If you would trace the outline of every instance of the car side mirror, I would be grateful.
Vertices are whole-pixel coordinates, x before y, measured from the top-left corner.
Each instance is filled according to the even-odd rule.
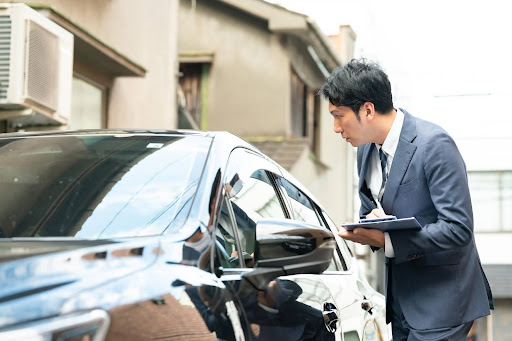
[[[257,288],[264,288],[270,280],[283,275],[304,274],[319,274],[327,269],[332,259],[335,248],[335,241],[332,232],[323,227],[287,219],[264,218],[258,221],[256,228],[256,238],[254,259],[255,263],[254,270],[243,275]]]

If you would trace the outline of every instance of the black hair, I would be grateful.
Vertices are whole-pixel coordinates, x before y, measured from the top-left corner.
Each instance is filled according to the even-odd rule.
[[[321,88],[319,92],[324,98],[329,100],[334,106],[346,106],[352,109],[359,120],[359,109],[365,102],[369,102],[373,103],[376,111],[381,114],[385,114],[389,112],[393,109],[393,105],[391,87],[388,77],[378,64],[369,61],[364,59],[353,59],[344,66],[334,69]]]

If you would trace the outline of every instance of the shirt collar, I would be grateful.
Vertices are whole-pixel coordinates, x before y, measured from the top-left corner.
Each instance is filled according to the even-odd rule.
[[[376,145],[379,151],[381,147],[385,153],[394,157],[398,144],[403,124],[404,118],[404,114],[401,109],[397,109],[397,112],[394,121],[390,130],[382,146],[377,144]]]

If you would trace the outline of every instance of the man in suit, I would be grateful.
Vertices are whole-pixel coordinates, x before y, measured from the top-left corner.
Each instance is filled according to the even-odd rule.
[[[321,93],[329,102],[329,110],[334,119],[334,130],[356,148],[359,178],[360,218],[373,218],[393,215],[398,218],[415,217],[422,226],[421,230],[404,230],[385,233],[376,229],[356,228],[351,232],[341,228],[339,235],[348,240],[371,246],[373,250],[384,247],[386,258],[386,280],[387,320],[392,323],[393,340],[465,340],[474,319],[488,315],[493,307],[491,290],[481,266],[474,239],[472,207],[464,162],[452,138],[439,126],[412,116],[403,109],[396,109],[393,104],[390,83],[387,76],[378,65],[364,60],[353,60],[345,66],[334,70],[321,89]]]

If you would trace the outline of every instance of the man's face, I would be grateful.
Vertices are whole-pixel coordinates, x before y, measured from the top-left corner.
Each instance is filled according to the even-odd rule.
[[[368,127],[368,123],[364,114],[364,110],[360,110],[360,119],[357,118],[356,115],[352,109],[346,106],[336,106],[329,102],[329,111],[334,119],[334,132],[341,134],[343,138],[353,146],[356,147],[363,145],[369,142]]]

